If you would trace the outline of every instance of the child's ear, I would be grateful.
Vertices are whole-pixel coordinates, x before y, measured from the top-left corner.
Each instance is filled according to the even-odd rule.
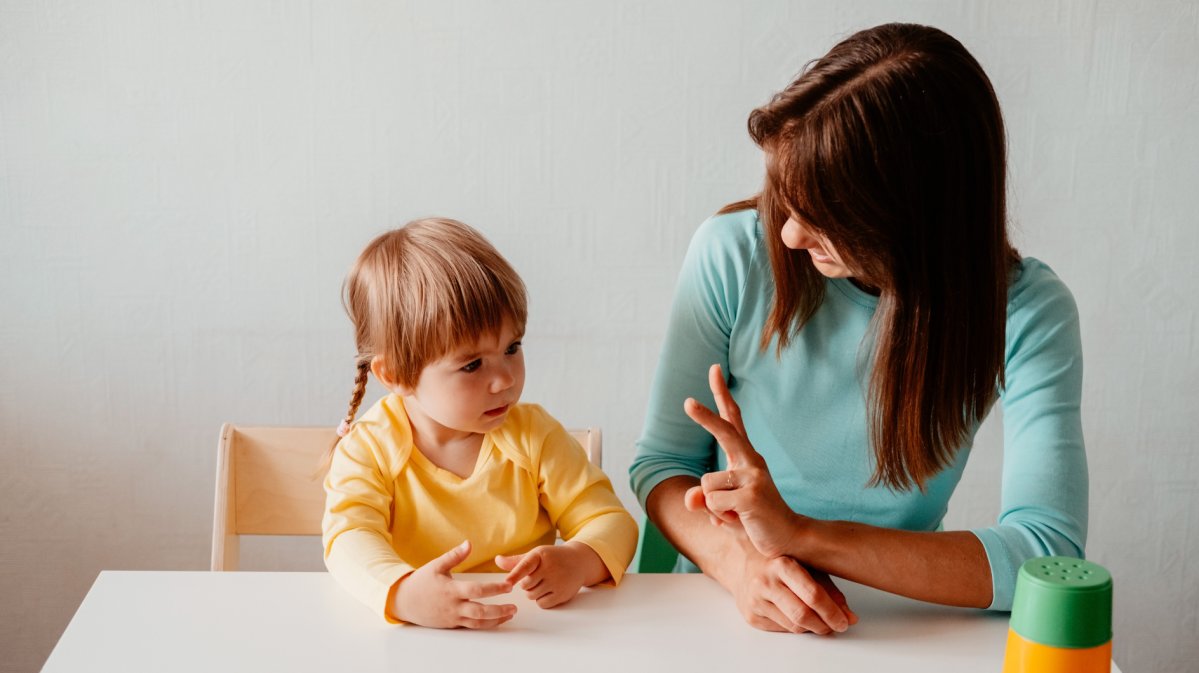
[[[414,394],[415,390],[399,383],[393,379],[384,362],[379,356],[375,356],[371,362],[371,371],[379,382],[389,391],[402,397],[410,396]]]

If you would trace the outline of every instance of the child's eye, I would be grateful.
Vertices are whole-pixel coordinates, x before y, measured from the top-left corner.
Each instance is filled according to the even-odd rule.
[[[468,372],[468,373],[476,371],[480,367],[482,363],[481,359],[477,359],[460,368],[464,371]]]
[[[521,344],[520,340],[510,345],[506,352],[507,355],[513,355],[519,351]]]

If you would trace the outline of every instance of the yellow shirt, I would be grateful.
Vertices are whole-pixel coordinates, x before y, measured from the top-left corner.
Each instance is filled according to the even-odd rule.
[[[564,539],[583,542],[597,553],[617,584],[634,556],[638,527],[614,494],[610,481],[562,426],[537,404],[515,404],[500,428],[485,435],[473,474],[465,479],[433,465],[413,444],[410,425],[400,397],[392,394],[375,404],[337,445],[325,486],[327,498],[322,530],[327,569],[342,586],[389,621],[385,606],[392,585],[410,573],[468,539],[473,543],[470,556],[453,572],[503,572],[494,562],[495,555],[519,555],[541,545],[554,544],[558,530]]]

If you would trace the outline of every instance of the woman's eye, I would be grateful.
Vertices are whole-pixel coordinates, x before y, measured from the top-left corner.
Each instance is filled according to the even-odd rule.
[[[477,359],[460,368],[464,371],[468,372],[468,373],[476,371],[480,367],[482,363],[481,359]]]
[[[506,352],[507,355],[513,355],[519,351],[521,344],[520,340],[510,345]]]

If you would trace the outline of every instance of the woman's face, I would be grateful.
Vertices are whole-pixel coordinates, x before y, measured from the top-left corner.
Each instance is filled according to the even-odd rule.
[[[844,262],[827,238],[804,225],[796,216],[792,215],[783,226],[781,232],[782,241],[788,248],[796,250],[808,250],[814,266],[822,275],[832,278],[853,277],[853,273]]]

